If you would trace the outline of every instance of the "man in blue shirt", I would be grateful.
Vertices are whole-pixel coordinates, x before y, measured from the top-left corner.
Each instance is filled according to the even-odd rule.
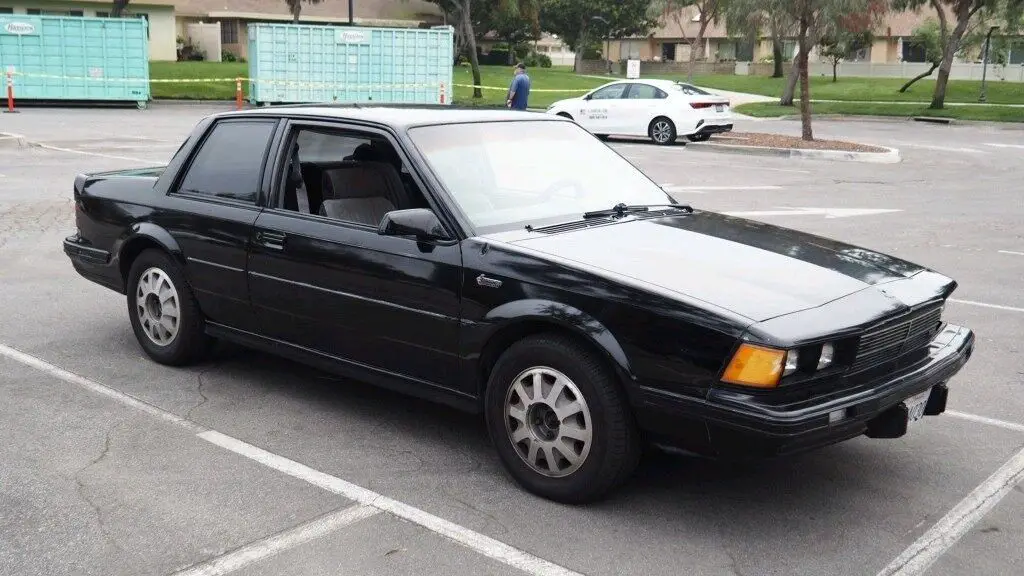
[[[515,69],[515,74],[510,86],[506,106],[515,110],[526,110],[527,108],[531,82],[529,77],[526,72],[524,63],[519,63]]]

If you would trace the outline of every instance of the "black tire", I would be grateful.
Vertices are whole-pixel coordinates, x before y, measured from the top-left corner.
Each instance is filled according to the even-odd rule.
[[[695,142],[704,142],[710,140],[712,134],[708,133],[697,133],[699,134],[690,135],[687,137],[690,141]]]
[[[674,124],[668,117],[658,117],[651,121],[648,132],[650,139],[655,143],[661,145],[671,145],[675,143],[677,138],[677,132]],[[660,130],[663,124],[667,131],[663,140],[661,138],[662,131]]]
[[[505,469],[523,488],[539,496],[562,503],[577,504],[598,500],[625,481],[635,470],[641,455],[641,441],[627,400],[614,375],[594,352],[570,338],[554,334],[543,334],[528,337],[513,344],[498,360],[491,372],[485,395],[485,412],[489,433]],[[540,473],[532,468],[512,440],[511,417],[506,416],[506,400],[513,396],[512,390],[519,377],[534,367],[546,367],[565,375],[580,392],[589,414],[590,447],[578,468],[564,476],[554,477]]]
[[[158,363],[173,366],[183,366],[199,361],[211,348],[212,340],[205,332],[205,320],[190,288],[186,282],[179,266],[171,257],[161,250],[147,249],[139,254],[130,267],[127,280],[127,303],[130,322],[138,342],[146,354]],[[175,325],[175,334],[162,344],[148,334],[142,318],[143,313],[137,305],[140,281],[143,275],[152,270],[159,272],[173,288],[176,293],[177,308],[179,316]]]

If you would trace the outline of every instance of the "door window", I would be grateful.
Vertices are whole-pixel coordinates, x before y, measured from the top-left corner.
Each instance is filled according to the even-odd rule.
[[[377,227],[385,214],[395,210],[429,207],[427,201],[390,140],[378,134],[314,127],[300,127],[292,135],[278,207],[284,209],[318,216],[351,224]]]
[[[629,85],[624,83],[622,84],[617,84],[605,87],[598,90],[592,94],[591,99],[596,100],[621,99],[626,88]]]
[[[632,84],[627,97],[629,99],[658,99],[665,98],[667,94],[655,87],[648,84],[637,83],[639,84]]]
[[[222,120],[216,124],[194,157],[179,187],[179,193],[190,195],[225,199],[254,204],[257,200],[266,152],[277,120],[258,120],[232,121]]]

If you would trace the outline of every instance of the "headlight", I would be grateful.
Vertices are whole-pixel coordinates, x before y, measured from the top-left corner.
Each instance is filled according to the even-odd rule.
[[[787,376],[793,373],[798,369],[799,361],[799,351],[796,349],[791,349],[786,352],[786,357],[783,376]]]
[[[785,351],[743,343],[732,358],[723,375],[722,380],[728,383],[759,388],[773,388],[777,386],[782,375],[787,355]]]
[[[835,351],[833,343],[827,343],[823,345],[821,353],[818,360],[817,369],[821,370],[828,367],[833,363]]]

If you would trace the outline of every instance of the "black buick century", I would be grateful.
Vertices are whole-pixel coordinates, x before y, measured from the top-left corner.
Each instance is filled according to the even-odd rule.
[[[215,338],[233,341],[365,381],[483,414],[500,460],[513,478],[533,493],[566,503],[598,499],[630,476],[646,442],[719,458],[790,454],[856,437],[895,438],[946,407],[949,381],[968,361],[975,341],[971,330],[944,322],[943,307],[957,283],[939,273],[874,251],[770,225],[683,206],[620,155],[571,121],[528,112],[290,106],[220,114],[203,119],[165,167],[81,175],[74,182],[77,230],[63,246],[79,274],[126,296],[129,319],[143,351],[158,363],[180,365],[200,361]]]

